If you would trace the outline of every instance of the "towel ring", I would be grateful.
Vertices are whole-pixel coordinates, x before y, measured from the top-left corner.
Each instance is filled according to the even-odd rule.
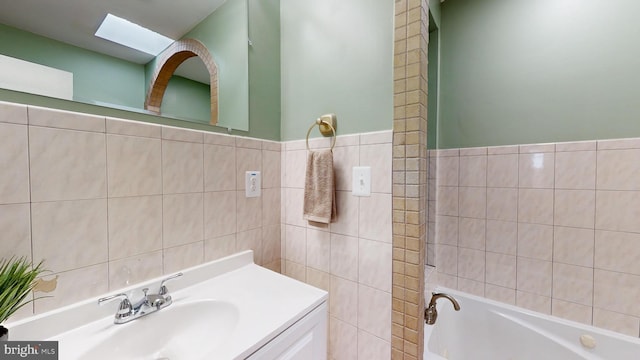
[[[306,137],[306,144],[307,150],[310,150],[309,145],[309,136],[311,132],[312,129],[317,125],[317,126],[324,125],[328,126],[331,130],[333,134],[333,138],[330,150],[333,150],[334,147],[336,142],[336,133],[335,129],[329,122],[322,120],[319,117],[311,126],[308,130]]]

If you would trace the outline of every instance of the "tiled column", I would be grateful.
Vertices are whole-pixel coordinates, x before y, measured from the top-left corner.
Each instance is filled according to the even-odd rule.
[[[422,359],[423,348],[424,274],[426,239],[427,164],[426,158],[427,100],[427,64],[428,12],[426,0],[395,0],[394,90],[393,184],[393,248],[392,359]]]

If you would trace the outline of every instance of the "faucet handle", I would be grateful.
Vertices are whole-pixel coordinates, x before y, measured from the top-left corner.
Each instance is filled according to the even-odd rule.
[[[133,313],[133,307],[127,295],[123,293],[116,294],[98,299],[98,304],[101,305],[121,297],[125,297],[120,303],[115,315],[115,319],[120,319],[125,318],[129,316]]]
[[[99,299],[98,302],[99,305],[103,305],[104,303],[109,302],[120,297],[124,297],[126,299],[122,301],[128,301],[128,297],[127,295],[123,293],[118,293],[120,294],[116,294],[105,297]]]
[[[183,273],[179,272],[179,273],[173,275],[166,278],[162,280],[158,294],[163,296],[168,294],[168,290],[166,286],[165,287],[165,283],[178,277],[183,276]]]

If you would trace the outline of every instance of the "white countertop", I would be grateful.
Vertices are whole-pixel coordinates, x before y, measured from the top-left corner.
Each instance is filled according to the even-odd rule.
[[[185,275],[168,283],[169,292],[173,298],[173,304],[146,317],[162,316],[162,312],[183,304],[206,299],[230,303],[238,309],[238,316],[232,328],[226,329],[223,344],[217,344],[214,351],[202,359],[243,359],[250,355],[312,310],[327,300],[327,292],[253,264],[253,252],[247,251],[182,271]],[[144,321],[145,317],[125,324],[113,325],[113,316],[118,305],[118,300],[99,307],[97,297],[7,325],[11,330],[11,340],[59,340],[60,360],[74,359],[118,331],[118,327],[130,326],[137,321]],[[156,291],[163,276],[113,293],[126,292],[133,303],[142,297],[142,288],[149,287],[151,293]],[[139,336],[153,336],[153,334],[139,334]],[[168,330],[173,324],[166,324]]]

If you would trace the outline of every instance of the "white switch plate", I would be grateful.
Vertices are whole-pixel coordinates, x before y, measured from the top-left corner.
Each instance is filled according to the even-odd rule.
[[[261,194],[261,177],[259,171],[247,171],[245,175],[245,193],[247,198],[254,197],[259,197]]]
[[[356,196],[370,196],[371,190],[371,169],[368,165],[364,167],[353,167],[352,182],[352,194]]]

